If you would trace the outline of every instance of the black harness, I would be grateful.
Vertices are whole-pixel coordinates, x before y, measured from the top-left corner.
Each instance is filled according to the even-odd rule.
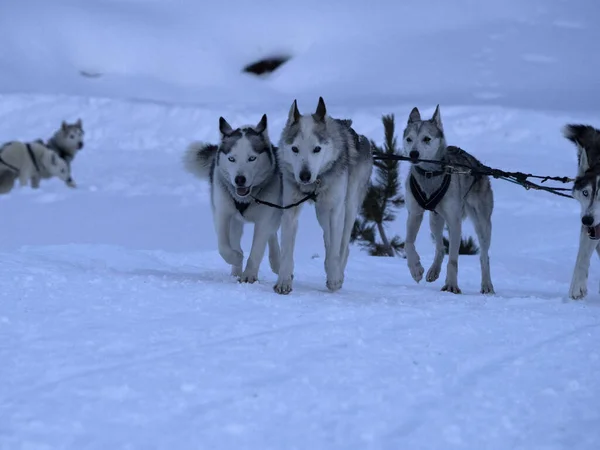
[[[237,210],[243,217],[244,213],[250,205],[250,204],[248,201],[247,203],[236,201],[238,200],[234,200],[234,203]]]
[[[415,177],[411,174],[409,182],[410,182],[410,186],[411,192],[419,205],[425,210],[434,211],[448,190],[450,183],[452,174],[445,170],[427,171],[415,165],[414,169],[421,175],[428,179],[444,175],[441,186],[428,197],[422,190]]]
[[[17,167],[7,162],[1,157],[1,153],[6,147],[10,142],[0,147],[0,163],[7,167],[13,171],[17,174],[21,171]],[[36,158],[31,147],[30,143],[26,143],[26,148],[29,156],[37,172],[40,173],[40,168]]]

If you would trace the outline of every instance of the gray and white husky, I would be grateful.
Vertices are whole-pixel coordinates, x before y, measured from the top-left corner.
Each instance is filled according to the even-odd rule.
[[[491,277],[488,252],[491,242],[492,225],[491,220],[494,202],[490,179],[486,176],[475,176],[464,173],[450,173],[439,164],[414,161],[411,165],[406,182],[406,204],[408,213],[405,248],[409,270],[413,279],[418,282],[422,279],[424,271],[415,247],[415,241],[426,209],[430,211],[430,227],[435,243],[435,254],[433,262],[426,275],[426,282],[434,282],[439,276],[445,253],[443,241],[443,228],[447,223],[449,235],[449,255],[446,278],[442,291],[461,293],[458,284],[458,257],[461,238],[462,222],[467,215],[472,221],[480,244],[481,293],[489,294],[494,293]],[[403,135],[403,148],[410,158],[442,161],[448,164],[459,163],[473,168],[482,167],[481,163],[474,157],[460,148],[447,146],[438,104],[431,119],[422,120],[419,110],[415,107],[410,114]]]
[[[3,194],[10,192],[13,188],[16,180],[18,179],[21,186],[29,185],[36,190],[39,186],[42,173],[52,177],[57,177],[63,181],[67,182],[71,179],[69,166],[66,161],[53,151],[44,145],[37,142],[25,143],[17,141],[4,143],[0,148],[0,193]]]
[[[41,138],[34,142],[43,144],[58,154],[61,158],[65,160],[69,166],[69,172],[71,172],[71,165],[76,155],[84,146],[84,131],[82,121],[80,117],[76,122],[72,123],[62,122],[60,127],[51,137],[46,143]],[[41,178],[49,178],[53,175],[46,171],[42,171]],[[74,187],[77,185],[71,177],[66,183],[70,187]]]
[[[578,169],[571,195],[581,204],[581,221],[579,247],[569,292],[569,296],[574,299],[581,299],[587,295],[587,285],[590,260],[595,250],[600,256],[600,131],[588,125],[576,124],[569,124],[564,127],[563,134],[568,140],[577,145]]]
[[[365,136],[359,135],[351,128],[352,121],[335,119],[327,115],[325,103],[320,97],[315,114],[300,115],[295,99],[290,109],[288,118],[280,138],[278,155],[283,184],[283,205],[290,205],[302,200],[311,194],[316,195],[314,203],[318,222],[323,230],[325,257],[326,287],[333,292],[342,287],[349,251],[350,235],[360,207],[365,197],[373,165],[371,143]],[[281,265],[277,282],[273,289],[280,294],[291,293],[294,267],[294,251],[301,205],[283,211],[281,230]]]
[[[281,220],[281,210],[256,202],[255,198],[277,205],[281,204],[281,178],[278,170],[276,152],[269,138],[267,128],[267,116],[263,115],[259,123],[254,126],[248,125],[233,129],[223,117],[219,118],[220,142],[218,146],[197,142],[190,144],[184,155],[184,165],[187,170],[201,179],[206,179],[210,181],[211,203],[215,229],[217,236],[219,253],[226,262],[232,266],[231,274],[240,278],[240,281],[252,283],[257,281],[259,268],[268,243],[269,247],[269,260],[272,271],[277,275],[281,259],[277,233]],[[243,253],[240,243],[245,222],[255,223],[252,246],[245,270],[242,273]]]

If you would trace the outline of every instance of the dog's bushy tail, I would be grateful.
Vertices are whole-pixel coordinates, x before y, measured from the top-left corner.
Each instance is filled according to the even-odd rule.
[[[190,144],[185,151],[183,158],[183,163],[186,170],[196,176],[202,179],[209,179],[211,171],[217,152],[218,146],[211,144],[195,141]]]
[[[563,127],[563,134],[567,139],[583,148],[588,149],[595,147],[600,150],[600,130],[597,129],[589,125],[577,124],[568,124]]]

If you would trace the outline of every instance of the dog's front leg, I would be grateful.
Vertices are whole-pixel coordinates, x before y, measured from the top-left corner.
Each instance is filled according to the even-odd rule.
[[[250,253],[246,265],[246,267],[240,278],[240,282],[252,283],[256,282],[258,278],[258,273],[261,262],[264,257],[265,250],[272,230],[270,229],[268,221],[263,220],[254,224],[254,228],[253,239]]]
[[[243,258],[243,254],[240,252],[233,249],[230,241],[231,223],[233,219],[231,214],[224,212],[220,214],[218,210],[214,215],[214,223],[218,244],[218,249],[221,256],[226,262],[232,266],[242,266]]]
[[[424,210],[415,206],[413,210],[409,207],[407,220],[405,246],[405,252],[407,259],[407,264],[413,279],[418,283],[422,278],[424,271],[424,269],[420,262],[420,258],[416,250],[415,243],[423,218]]]
[[[451,292],[457,294],[461,293],[457,280],[458,272],[458,258],[461,241],[462,225],[461,217],[453,217],[453,220],[447,221],[448,225],[449,243],[449,252],[448,250],[449,257],[447,267],[446,280],[444,285],[441,290]]]
[[[292,291],[294,264],[294,251],[297,232],[299,215],[301,210],[301,206],[297,206],[283,212],[281,224],[281,259],[278,277],[277,281],[274,287],[275,292],[282,294],[288,294]],[[293,202],[288,200],[284,194],[284,204],[289,204]]]
[[[573,273],[569,293],[570,298],[575,299],[583,299],[587,294],[587,288],[588,274],[591,256],[594,251],[598,246],[598,241],[589,238],[586,228],[582,226],[581,229],[579,247],[576,262]]]
[[[230,220],[230,233],[229,240],[231,247],[235,252],[239,252],[242,256],[240,260],[240,265],[231,265],[231,275],[235,277],[240,277],[242,273],[243,251],[241,247],[241,239],[242,239],[244,223],[236,218],[232,216]]]
[[[30,180],[30,184],[33,189],[38,189],[40,185],[40,177],[36,175],[33,175]]]
[[[341,289],[343,282],[343,274],[341,268],[341,249],[344,221],[345,205],[342,203],[333,205],[319,205],[317,201],[316,208],[317,219],[323,230],[323,235],[325,251],[325,258],[324,265],[327,278],[326,283],[327,288],[332,292]]]

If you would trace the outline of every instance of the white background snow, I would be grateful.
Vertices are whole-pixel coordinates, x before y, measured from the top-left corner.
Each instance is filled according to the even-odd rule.
[[[469,150],[490,167],[572,177],[576,169],[575,149],[559,132],[566,122],[600,123],[597,45],[599,4],[593,0],[496,1],[466,0],[303,2],[154,0],[6,0],[0,3],[0,141],[48,138],[62,120],[83,119],[87,144],[74,163],[75,190],[56,180],[43,181],[41,189],[21,188],[0,197],[0,449],[395,449],[590,450],[600,448],[600,264],[592,259],[588,298],[577,303],[566,298],[578,245],[579,210],[574,201],[493,179],[495,202],[491,263],[496,297],[479,296],[479,264],[477,256],[460,256],[460,296],[440,292],[444,277],[432,284],[415,284],[402,258],[373,258],[354,247],[342,291],[331,294],[325,288],[322,237],[311,206],[302,212],[296,255],[295,290],[287,297],[272,291],[275,277],[264,263],[257,285],[238,285],[216,250],[207,185],[182,171],[181,153],[191,139],[216,141],[219,115],[236,124],[256,122],[267,112],[272,136],[276,141],[291,103],[297,97],[301,111],[311,111],[322,94],[333,117],[352,118],[357,131],[382,142],[381,114],[395,113],[399,134],[413,105],[430,115],[439,102],[449,142]],[[240,74],[242,66],[271,53],[291,53],[292,60],[266,80]],[[432,261],[433,251],[425,219],[417,244],[425,267]],[[404,210],[389,230],[404,237]],[[102,73],[100,78],[82,77],[80,71]],[[250,226],[244,237],[244,249],[250,248]]]

